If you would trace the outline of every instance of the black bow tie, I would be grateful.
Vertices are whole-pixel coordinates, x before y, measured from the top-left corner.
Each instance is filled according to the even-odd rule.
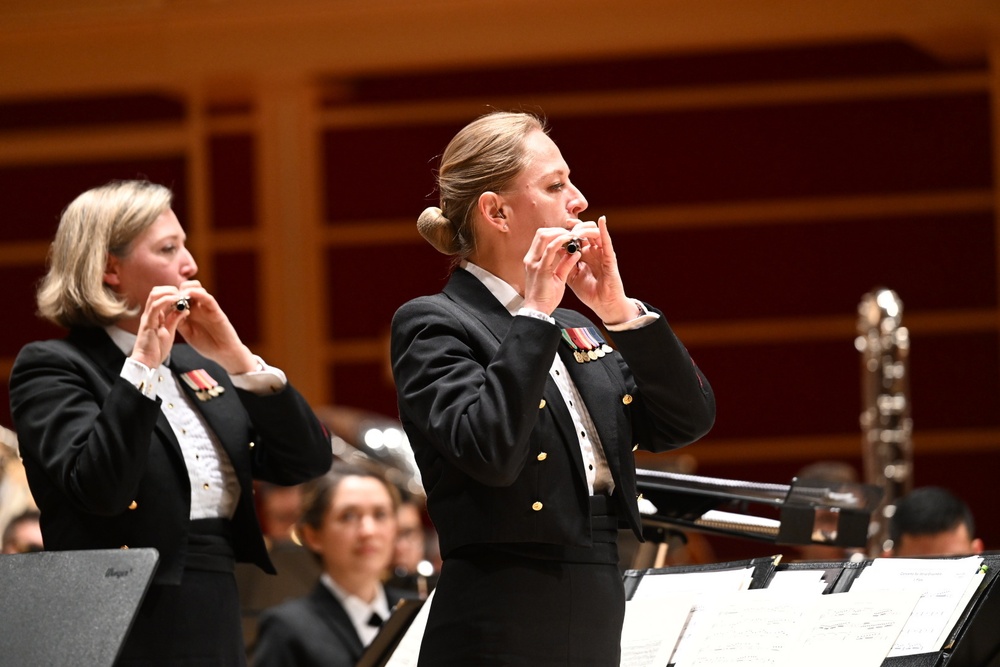
[[[382,618],[377,612],[373,612],[367,622],[369,626],[377,628],[381,626],[383,622]]]

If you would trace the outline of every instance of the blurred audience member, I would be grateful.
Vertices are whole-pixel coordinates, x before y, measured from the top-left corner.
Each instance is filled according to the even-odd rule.
[[[297,541],[296,525],[301,515],[302,485],[282,486],[259,482],[255,484],[255,498],[270,558],[277,574],[268,574],[249,564],[236,564],[236,579],[240,597],[241,617],[244,641],[248,656],[252,654],[256,640],[259,615],[265,609],[307,594],[316,583],[321,572],[320,565],[310,552]]]
[[[29,489],[23,464],[18,454],[17,434],[0,424],[0,534],[13,518],[27,511],[38,509]]]
[[[981,554],[984,549],[983,541],[975,536],[975,525],[972,513],[966,503],[944,488],[929,486],[915,489],[898,501],[893,515],[890,519],[890,537],[893,547],[882,555],[892,557],[945,556]]]
[[[259,506],[265,537],[271,543],[289,542],[293,540],[293,533],[296,525],[301,515],[302,485],[286,486],[280,486],[261,482],[258,486]]]
[[[425,502],[422,497],[401,492],[402,499],[397,512],[398,529],[392,566],[392,575],[387,583],[393,587],[413,591],[421,598],[425,598],[436,583],[440,562],[436,533],[431,527],[425,525]]]
[[[1,554],[16,554],[43,551],[42,535],[39,523],[40,513],[34,510],[29,510],[13,518],[3,531]]]
[[[400,597],[399,592],[383,587],[382,580],[392,563],[397,531],[398,490],[376,470],[337,462],[327,475],[304,485],[303,513],[298,528],[303,543],[323,566],[320,580],[309,594],[264,611],[261,616],[253,663],[259,667],[320,667],[353,667]]]
[[[796,480],[816,482],[835,487],[841,484],[855,484],[860,482],[856,468],[845,462],[832,460],[821,460],[808,465],[799,470],[796,476]],[[794,546],[795,554],[792,560],[815,561],[833,561],[848,560],[854,557],[864,558],[864,547],[853,548],[824,544],[808,544]],[[830,530],[836,530],[835,515],[832,515]]]

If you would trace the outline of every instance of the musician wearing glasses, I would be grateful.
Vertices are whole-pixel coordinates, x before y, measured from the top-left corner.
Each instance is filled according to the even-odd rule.
[[[370,644],[402,595],[400,591],[382,585],[391,567],[397,533],[397,509],[399,505],[399,492],[377,469],[338,462],[328,474],[304,485],[302,513],[297,529],[298,535],[323,569],[320,579],[309,594],[264,611],[261,616],[253,663],[255,667],[353,667],[361,657],[365,646]]]

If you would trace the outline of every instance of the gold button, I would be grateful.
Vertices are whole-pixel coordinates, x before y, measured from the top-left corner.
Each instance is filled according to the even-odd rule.
[[[210,487],[211,486],[207,483],[204,483],[203,485],[203,489],[208,490]]]
[[[170,409],[173,409],[174,407],[175,406],[171,403],[168,403],[168,406],[166,406]]]
[[[135,510],[137,507],[137,502],[134,500],[133,500],[128,507],[129,510]]]
[[[628,405],[629,405],[633,402],[633,397],[629,394],[625,394],[622,399],[623,404]]]
[[[122,550],[127,550],[130,548],[126,545],[123,545],[119,548]]]
[[[547,452],[540,452],[537,456],[537,461],[542,461],[546,460],[547,456]]]
[[[543,504],[541,502],[537,501],[532,504],[532,509],[535,511],[539,511],[543,508]]]
[[[633,452],[637,451],[639,448],[639,444],[636,444],[632,449]]]
[[[252,440],[248,445],[250,449],[253,449],[255,446],[255,444]]]
[[[546,403],[545,399],[541,399],[539,406],[539,409],[544,409],[546,405]]]

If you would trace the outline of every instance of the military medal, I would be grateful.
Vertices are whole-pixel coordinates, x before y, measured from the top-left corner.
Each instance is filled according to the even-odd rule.
[[[180,376],[185,383],[194,391],[199,400],[206,401],[216,397],[223,393],[225,389],[203,369],[199,369],[183,373]]]
[[[583,363],[596,360],[603,357],[612,350],[595,327],[573,328],[562,329],[563,340],[568,344],[573,351],[574,359],[579,363]]]

